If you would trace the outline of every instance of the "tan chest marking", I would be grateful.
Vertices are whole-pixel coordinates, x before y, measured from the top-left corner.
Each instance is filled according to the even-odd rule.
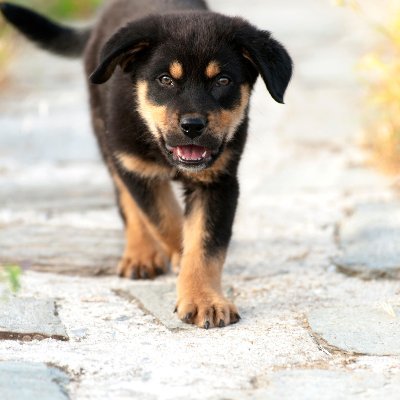
[[[215,181],[217,177],[223,173],[227,168],[231,159],[233,154],[231,150],[225,150],[219,157],[211,167],[202,171],[198,172],[194,172],[184,171],[184,174],[189,177],[193,180],[205,183],[211,183]]]
[[[124,169],[128,171],[133,172],[143,177],[150,178],[167,178],[171,177],[172,172],[172,168],[166,166],[158,165],[157,163],[148,161],[132,155],[122,152],[114,154],[120,164]]]

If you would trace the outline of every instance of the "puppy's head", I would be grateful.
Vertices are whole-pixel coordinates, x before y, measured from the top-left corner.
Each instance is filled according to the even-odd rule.
[[[132,91],[136,91],[136,104],[132,104],[146,123],[153,137],[171,164],[183,169],[200,170],[211,166],[224,150],[227,143],[233,140],[237,131],[246,118],[250,94],[258,75],[262,77],[270,94],[276,101],[281,103],[292,73],[292,62],[286,50],[266,31],[261,31],[239,18],[232,18],[209,12],[197,12],[177,15],[153,16],[129,24],[114,35],[104,47],[99,65],[90,78],[93,83],[100,84],[109,80],[118,66],[127,74],[129,84],[133,85]]]

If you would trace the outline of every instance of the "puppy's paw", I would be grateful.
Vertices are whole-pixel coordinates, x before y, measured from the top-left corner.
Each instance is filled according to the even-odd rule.
[[[130,252],[126,252],[119,263],[118,268],[118,276],[131,279],[152,279],[167,272],[168,262],[165,255],[159,250],[154,250],[154,251],[145,253],[142,251]]]
[[[211,291],[199,292],[197,295],[185,295],[178,299],[178,303],[176,309],[178,316],[183,322],[196,325],[199,327],[207,329],[214,327],[224,327],[230,324],[237,323],[240,319],[236,306],[219,294]]]

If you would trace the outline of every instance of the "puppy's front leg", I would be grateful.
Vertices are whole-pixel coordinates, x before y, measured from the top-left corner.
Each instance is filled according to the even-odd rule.
[[[166,257],[170,260],[173,267],[179,263],[181,252],[182,213],[173,193],[169,181],[162,179],[143,179],[131,173],[120,176],[114,174],[113,178],[117,189],[120,208],[125,220],[126,242],[126,249],[118,268],[120,276],[137,279],[142,278],[153,278],[157,275],[166,271],[167,265]]]
[[[218,184],[186,184],[186,208],[183,235],[183,253],[177,289],[178,295],[177,310],[179,318],[188,323],[193,323],[200,327],[208,328],[213,327],[223,327],[229,324],[236,323],[240,318],[236,307],[223,296],[221,284],[221,275],[227,249],[230,239],[239,190],[237,181],[235,177],[227,176],[220,179]]]

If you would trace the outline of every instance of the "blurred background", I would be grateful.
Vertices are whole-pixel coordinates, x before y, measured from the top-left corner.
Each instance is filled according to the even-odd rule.
[[[399,125],[400,90],[399,73],[400,63],[399,59],[400,45],[400,6],[398,0],[385,0],[381,2],[352,0],[322,0],[322,3],[329,2],[332,7],[331,13],[338,13],[333,7],[341,7],[345,9],[344,13],[355,14],[357,21],[353,29],[361,29],[366,34],[361,42],[363,51],[359,51],[359,56],[352,72],[358,79],[360,86],[364,91],[363,116],[365,124],[365,135],[360,139],[363,144],[371,149],[374,161],[387,172],[398,172],[400,140]],[[97,8],[102,4],[103,0],[15,0],[14,3],[29,6],[55,19],[68,21],[92,18]],[[0,84],[3,89],[11,81],[10,68],[13,60],[20,54],[19,45],[23,46],[17,34],[0,19]],[[214,6],[224,11],[231,8],[233,15],[240,5],[239,1],[227,2],[223,0]],[[253,20],[263,26],[269,20],[268,15],[251,15]],[[251,14],[251,8],[259,6],[256,1],[243,13]],[[288,8],[287,13],[290,19],[293,12]],[[307,1],[301,6],[307,8]],[[310,24],[316,23],[310,20]]]
[[[12,3],[30,7],[31,7],[51,17],[61,20],[81,19],[89,17],[93,17],[93,13],[103,0],[87,0],[83,1],[75,0],[35,0],[31,1],[27,0],[17,0]],[[10,28],[5,23],[3,19],[0,22],[0,60],[1,66],[0,71],[0,82],[4,84],[7,78],[7,66],[9,65],[11,57],[15,54],[15,36]]]
[[[400,163],[400,6],[398,0],[371,1],[343,0],[281,0],[255,1],[245,5],[242,1],[210,0],[211,9],[228,14],[243,16],[261,28],[270,30],[287,48],[294,59],[295,73],[286,96],[286,105],[282,106],[273,102],[261,81],[257,84],[251,105],[251,126],[248,146],[241,166],[242,200],[235,227],[235,241],[245,240],[256,247],[261,261],[272,252],[293,251],[286,244],[285,226],[280,218],[288,212],[292,215],[294,233],[303,226],[305,213],[313,218],[321,204],[319,197],[330,196],[334,206],[321,207],[321,215],[330,214],[325,224],[333,227],[357,195],[368,199],[388,196],[387,187],[396,187]],[[70,230],[100,229],[97,246],[110,229],[120,233],[121,223],[115,209],[111,184],[100,158],[90,124],[87,102],[86,84],[81,61],[59,58],[36,49],[0,18],[0,224],[7,226],[0,238],[4,250],[0,262],[18,262],[31,267],[49,268],[58,262],[58,268],[74,269],[99,265],[100,271],[112,271],[119,255],[122,244],[118,233],[108,247],[100,247],[99,254],[93,258],[89,245],[72,243]],[[28,5],[42,13],[67,24],[87,25],[94,20],[102,0],[16,0],[17,4]],[[321,241],[313,241],[315,232],[301,238],[299,248],[313,246]],[[52,235],[59,233],[62,226],[60,238],[51,250],[45,244]],[[64,248],[78,245],[79,250],[66,259]],[[26,245],[21,248],[13,245],[18,234]],[[283,235],[280,241],[274,224],[279,224]],[[233,253],[232,262],[239,266],[238,254]],[[316,195],[310,204],[303,196]],[[278,243],[267,251],[269,240]],[[264,242],[250,241],[254,238],[264,238]],[[315,258],[320,253],[313,248],[312,254]],[[37,233],[33,236],[28,233],[30,229]]]
[[[226,294],[236,302],[243,318],[239,324],[222,330],[187,330],[172,315],[175,298],[175,277],[171,274],[150,283],[123,280],[115,277],[115,268],[123,250],[122,224],[116,209],[112,185],[98,152],[90,124],[83,61],[57,58],[34,47],[0,19],[0,267],[0,278],[27,300],[19,309],[26,310],[33,299],[47,299],[55,304],[70,341],[61,343],[55,340],[26,342],[0,341],[0,359],[41,362],[62,367],[71,377],[70,391],[72,398],[171,398],[293,399],[293,393],[308,399],[398,398],[400,387],[399,362],[400,270],[400,0],[207,0],[212,9],[230,15],[238,15],[269,31],[288,48],[296,67],[283,106],[274,102],[259,79],[251,101],[249,139],[240,167],[241,196],[223,277]],[[90,25],[103,1],[97,0],[15,0],[67,24]],[[15,315],[16,306],[5,312],[0,308],[0,333],[3,315]],[[30,322],[31,316],[16,315],[15,320]],[[42,325],[35,332],[46,335]]]

